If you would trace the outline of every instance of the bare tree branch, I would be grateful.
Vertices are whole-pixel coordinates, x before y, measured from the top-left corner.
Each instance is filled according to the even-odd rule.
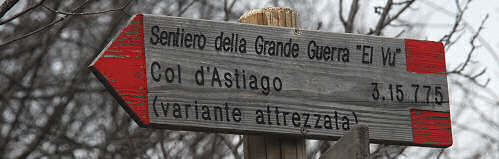
[[[460,25],[463,21],[463,16],[467,10],[468,8],[469,3],[470,5],[471,0],[466,1],[466,2],[463,9],[457,0],[455,2],[455,4],[457,9],[457,13],[455,16],[455,21],[450,32],[442,37],[439,41],[440,41],[444,42],[444,46],[447,48],[451,47],[454,43],[452,40],[453,35],[460,30],[458,29]]]
[[[188,5],[179,10],[179,14],[178,12],[177,16],[182,16],[194,3],[198,1],[199,0],[192,0]]]
[[[29,12],[34,9],[42,5],[46,0],[41,0],[40,2],[35,5],[32,6],[27,9],[22,11],[19,13],[18,13],[15,15],[7,19],[0,21],[0,25],[4,24],[13,20],[14,19],[18,18],[20,16],[24,15],[24,14]]]
[[[66,17],[62,17],[58,19],[53,21],[50,23],[35,30],[25,34],[21,36],[8,41],[2,44],[0,44],[0,48],[2,48],[12,43],[25,38],[40,32],[45,30],[58,23],[64,20],[65,18]]]
[[[235,4],[237,0],[233,0],[230,4],[229,6],[228,1],[229,0],[224,0],[224,21],[229,21],[232,16],[232,11]]]
[[[398,19],[400,15],[406,11],[412,5],[415,0],[411,0],[398,3],[393,3],[393,1],[392,0],[388,0],[388,1],[383,8],[383,10],[379,19],[376,26],[375,30],[371,30],[366,34],[371,34],[378,35],[378,36],[382,34],[382,30],[387,26],[391,24],[394,20]],[[390,18],[389,13],[394,5],[404,5],[397,13],[396,12],[392,18],[391,16]]]
[[[36,29],[37,30],[32,31],[21,36],[8,41],[2,44],[0,44],[0,48],[2,48],[12,43],[17,41],[28,37],[43,31],[64,20],[69,16],[78,15],[85,15],[100,14],[104,13],[117,11],[121,11],[126,8],[131,1],[132,0],[129,0],[125,5],[117,9],[113,9],[104,11],[92,12],[84,13],[68,12],[63,12],[54,10],[47,7],[43,5],[43,7],[50,10],[55,13],[60,14],[66,15],[66,17],[60,17],[59,19],[55,20],[48,24]],[[90,1],[85,1],[87,2],[80,6],[83,6]],[[82,7],[75,9],[75,11],[80,9]]]
[[[0,18],[2,18],[14,5],[18,3],[19,0],[7,0],[1,5],[0,6]]]
[[[478,47],[475,43],[475,41],[484,27],[484,25],[488,18],[488,13],[484,19],[483,19],[481,24],[476,33],[473,35],[471,40],[470,41],[471,48],[469,52],[468,53],[466,60],[463,62],[464,63],[449,73],[461,73],[467,66],[471,61],[471,58],[473,54],[477,48]]]
[[[343,0],[340,0],[339,3],[339,14],[338,12],[340,20],[345,27],[346,24],[346,20],[344,19],[343,12]]]
[[[463,72],[468,66],[471,62],[472,56],[478,47],[475,43],[476,40],[480,33],[483,29],[486,22],[489,16],[488,17],[488,13],[485,18],[482,21],[480,26],[470,41],[471,48],[467,55],[466,60],[452,71],[448,72],[450,74],[455,74],[461,76],[470,80],[471,82],[476,84],[481,87],[486,87],[490,81],[490,79],[486,79],[488,80],[483,84],[480,84],[477,80],[477,78],[481,76],[486,72],[486,68],[483,69],[478,73],[474,75],[471,75],[463,73]]]
[[[385,25],[385,20],[386,20],[393,5],[393,0],[388,0],[383,9],[383,11],[379,19],[375,29],[373,33],[376,35],[381,35],[381,32]]]
[[[340,6],[339,13],[340,19],[345,29],[345,32],[348,33],[352,33],[354,29],[353,27],[354,27],[355,18],[359,8],[359,1],[357,0],[353,0],[351,5],[349,15],[347,20],[344,19],[342,11],[343,5],[342,7],[343,0],[340,0],[340,3],[339,8]]]
[[[75,15],[77,16],[86,15],[101,14],[110,12],[121,11],[127,7],[132,1],[133,0],[128,0],[123,6],[115,9],[103,10],[104,11],[87,12],[82,13],[74,12],[68,12],[58,11],[49,7],[46,6],[42,4],[42,7],[51,11],[58,14],[69,15]]]
[[[235,159],[241,159],[241,155],[239,155],[238,151],[237,153],[237,148],[241,145],[243,140],[239,139],[238,143],[235,145],[232,144],[231,141],[228,140],[225,136],[221,135],[216,135],[221,138],[223,143],[224,143],[224,145],[228,147]]]
[[[36,147],[40,144],[42,140],[46,138],[53,126],[58,124],[63,113],[66,109],[65,109],[69,103],[70,102],[71,102],[74,96],[74,92],[69,92],[66,100],[55,107],[54,106],[54,111],[48,120],[46,125],[41,129],[39,135],[35,137],[34,141],[30,143],[27,147],[21,154],[18,158],[27,158],[29,154],[34,151]]]
[[[401,3],[394,3],[394,5],[399,4],[405,4],[405,6],[401,9],[392,17],[388,19],[385,23],[384,25],[383,23],[383,28],[390,24],[391,24],[392,21],[398,19],[399,16],[403,13],[412,5],[415,0],[408,0],[410,1],[406,1]]]

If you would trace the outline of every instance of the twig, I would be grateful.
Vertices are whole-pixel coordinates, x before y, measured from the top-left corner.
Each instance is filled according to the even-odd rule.
[[[47,120],[47,124],[41,128],[40,133],[40,134],[36,136],[30,144],[26,146],[27,148],[17,157],[20,158],[27,158],[29,154],[31,154],[40,144],[40,143],[50,135],[50,132],[54,126],[57,126],[61,119],[63,115],[62,115],[66,110],[67,106],[68,106],[75,96],[75,93],[72,91],[70,91],[67,96],[67,97],[66,101],[60,103],[54,107],[54,111],[49,117]]]
[[[164,141],[165,143],[164,138],[164,134],[161,133],[161,140],[159,141],[160,145],[159,144],[160,148],[160,149],[162,153],[164,159],[168,159],[168,154],[170,153],[165,150]]]
[[[345,24],[344,22],[345,32],[350,33],[352,33],[354,25],[353,25],[355,21],[355,18],[359,8],[359,1],[357,0],[353,0],[351,5],[349,15],[347,20]]]
[[[499,107],[499,96],[496,94],[495,93],[493,89],[487,88],[482,87],[480,91],[476,91],[472,86],[471,89],[470,89],[465,86],[468,86],[468,83],[464,83],[457,80],[454,80],[451,82],[463,90],[466,94],[462,95],[465,97],[467,97],[468,98],[461,100],[464,101],[471,101],[469,97],[471,96],[471,93],[466,93],[468,92],[474,91],[475,93],[473,97],[476,97],[473,99],[477,99],[479,98],[486,103],[492,105]],[[466,106],[468,105],[463,105],[463,107]]]
[[[182,16],[188,9],[189,8],[196,2],[198,1],[196,0],[194,0],[190,2],[187,6],[180,10],[179,9],[179,14],[178,12],[177,16]]]
[[[0,18],[2,18],[14,5],[18,3],[19,0],[7,0],[1,5],[0,6]]]
[[[340,20],[344,26],[346,25],[346,21],[343,16],[343,0],[340,0],[339,3],[339,16]]]
[[[229,4],[231,5],[229,5],[227,0],[224,0],[224,20],[226,21],[230,20],[230,18],[232,15],[232,10],[235,4],[235,2],[238,0],[234,0]]]
[[[473,36],[470,42],[471,48],[466,59],[464,63],[449,73],[455,73],[460,74],[467,66],[471,61],[471,58],[473,54],[477,48],[475,41],[484,27],[484,25],[488,18],[488,13],[485,18],[482,21],[480,26],[477,31]]]
[[[35,5],[34,5],[27,9],[22,11],[23,12],[18,13],[15,15],[2,21],[0,21],[0,25],[4,24],[13,20],[14,19],[15,19],[24,14],[42,5],[46,0],[43,0],[41,1]]]
[[[388,13],[390,11],[393,4],[393,0],[388,0],[379,19],[375,29],[373,33],[376,35],[380,35],[381,34],[381,30],[384,28],[385,24],[385,20],[387,19]]]
[[[320,20],[317,24],[316,30],[320,30],[322,28],[323,22],[321,21]]]
[[[119,11],[125,9],[131,1],[132,0],[129,0],[125,5],[117,9],[113,9],[109,10],[96,12],[78,13],[73,13],[75,12],[70,13],[58,11],[51,9],[47,7],[42,4],[43,7],[53,12],[60,14],[67,15],[64,17],[62,17],[52,22],[33,31],[16,38],[13,39],[2,44],[0,44],[0,48],[1,48],[10,44],[16,41],[23,39],[32,35],[40,32],[45,30],[58,23],[64,20],[69,16],[78,15],[85,15],[98,14],[116,11]],[[75,10],[77,10],[81,7],[77,7],[79,8]],[[85,5],[80,5],[83,6]]]
[[[399,16],[407,9],[411,6],[414,1],[415,3],[415,0],[409,0],[411,1],[406,1],[405,6],[401,9],[391,18],[390,17],[386,23],[385,21],[385,25],[384,23],[383,28],[390,24],[393,20],[398,19]]]
[[[480,42],[488,52],[489,54],[495,61],[499,61],[499,56],[496,52],[494,48],[492,47],[488,41],[481,36],[478,36],[478,39]],[[418,1],[420,2],[424,2],[421,4],[424,4],[429,7],[440,12],[449,16],[454,16],[454,13],[430,1]],[[476,32],[475,31],[471,26],[470,23],[463,19],[462,21],[464,24],[464,28],[465,28],[472,32]],[[444,44],[447,49],[448,47],[449,46]],[[443,39],[439,40],[442,41],[442,40]]]
[[[436,159],[440,159],[443,155],[444,154],[446,149],[441,149],[438,154],[436,158]]]
[[[241,158],[238,152],[237,153],[237,148],[242,142],[242,140],[240,140],[239,139],[238,144],[234,145],[232,145],[228,139],[221,135],[217,134],[215,135],[221,138],[223,143],[228,147],[234,157],[234,158],[238,159],[242,159]]]
[[[61,17],[63,18],[60,18],[48,24],[33,31],[16,38],[6,42],[2,44],[0,44],[0,48],[1,48],[14,42],[20,40],[37,33],[49,28],[54,25],[64,20],[65,18],[66,17]]]
[[[88,12],[81,13],[71,12],[58,11],[49,7],[46,6],[42,4],[42,7],[51,11],[58,14],[69,15],[78,15],[76,16],[84,15],[88,15],[99,14],[111,12],[120,11],[124,9],[130,4],[131,0],[130,0],[126,2],[126,4],[121,7],[115,9],[103,10],[105,11]]]
[[[412,0],[406,0],[408,1],[398,2],[394,2],[393,5],[401,5],[409,3],[412,3],[414,1]]]
[[[340,0],[339,9],[339,17],[344,27],[345,32],[348,33],[352,33],[354,29],[353,28],[354,25],[352,24],[355,22],[355,18],[359,8],[359,1],[357,0],[353,0],[351,5],[350,10],[348,17],[349,18],[345,20],[345,19],[343,16],[343,0]]]
[[[387,26],[391,24],[391,22],[399,18],[399,16],[407,10],[412,5],[415,0],[411,0],[398,3],[393,3],[393,1],[391,0],[389,0],[383,9],[383,12],[382,12],[377,24],[375,30],[370,30],[368,34],[382,35],[381,34],[383,29]],[[393,5],[401,5],[404,4],[406,5],[396,13],[393,17],[389,17],[389,11],[392,9]]]
[[[446,47],[447,48],[448,48],[455,43],[451,42],[452,37],[455,33],[459,31],[458,28],[463,18],[463,16],[468,8],[469,3],[470,5],[471,0],[468,0],[464,6],[464,8],[462,8],[458,1],[455,2],[458,12],[455,17],[456,17],[455,20],[454,24],[450,32],[442,37],[439,41],[442,41]]]
[[[452,72],[449,73],[454,74],[455,74],[463,77],[470,80],[470,81],[478,86],[483,88],[487,87],[487,86],[489,83],[490,82],[490,78],[488,78],[486,82],[482,84],[477,81],[476,79],[481,75],[483,75],[483,73],[480,73],[474,76],[469,75],[467,74]],[[484,72],[485,72],[485,68],[484,70],[481,71]]]
[[[396,35],[395,37],[397,37],[397,38],[401,36],[402,34],[406,32],[405,28],[404,30],[403,30]]]

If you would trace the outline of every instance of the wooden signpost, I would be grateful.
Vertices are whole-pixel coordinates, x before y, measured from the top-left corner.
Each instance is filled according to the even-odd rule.
[[[245,159],[259,159],[263,158],[270,159],[306,159],[306,139],[302,136],[294,137],[275,135],[245,135],[243,138],[243,150]],[[289,8],[271,7],[267,8],[257,9],[253,9],[243,14],[237,21],[241,23],[254,24],[269,26],[274,26],[294,28],[299,29],[298,13]]]
[[[256,25],[138,14],[131,18],[128,24],[89,66],[96,76],[130,115],[141,127],[246,134],[275,134],[316,139],[337,140],[355,124],[368,124],[370,141],[376,143],[444,147],[452,146],[447,80],[443,44],[436,42],[301,30],[291,28],[262,26]]]

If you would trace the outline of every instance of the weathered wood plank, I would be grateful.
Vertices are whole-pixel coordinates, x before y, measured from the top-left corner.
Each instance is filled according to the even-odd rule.
[[[331,147],[323,154],[322,153],[320,159],[367,159],[370,153],[369,148],[369,130],[367,126],[362,124],[352,126],[352,129],[341,138]]]
[[[408,72],[406,65],[406,55],[405,40],[399,39],[348,34],[342,34],[313,31],[301,31],[297,35],[294,29],[275,27],[264,27],[255,25],[228,23],[168,17],[145,16],[144,27],[145,33],[146,67],[156,63],[154,72],[147,68],[149,99],[150,104],[157,98],[156,103],[169,104],[180,103],[181,113],[185,115],[184,105],[208,105],[208,109],[213,109],[217,106],[223,108],[226,102],[231,112],[237,107],[242,113],[241,122],[196,119],[192,117],[174,118],[171,108],[168,116],[155,114],[154,109],[149,109],[152,123],[175,125],[215,129],[235,130],[231,132],[262,132],[335,139],[343,135],[354,123],[367,123],[371,129],[370,137],[374,142],[381,141],[401,142],[407,144],[413,144],[410,109],[416,109],[449,112],[446,74]],[[203,49],[170,46],[151,43],[156,42],[161,31],[176,33],[178,28],[181,33],[206,37],[206,44]],[[260,39],[264,41],[289,42],[298,45],[297,58],[258,54]],[[240,44],[243,37],[246,42],[246,53],[238,53],[226,46],[226,51],[216,49],[217,35],[221,37],[222,33],[228,44],[233,36],[238,38]],[[328,47],[333,51],[333,61],[310,59],[308,46],[314,44]],[[176,78],[169,84],[164,73],[168,67],[176,74],[181,67],[181,84]],[[388,57],[387,48],[394,57],[393,66],[383,64],[383,52]],[[322,118],[316,128],[315,123],[308,123],[304,128],[304,113],[309,114],[309,118],[315,122],[318,117]],[[204,85],[196,84],[196,72],[200,72],[203,66]],[[257,90],[249,88],[249,81],[252,76],[256,77]],[[256,119],[260,114],[256,114],[261,110],[265,124],[257,124]],[[158,104],[154,106],[157,113],[164,114],[162,107]],[[276,107],[281,114],[279,124],[275,118]],[[324,125],[324,117],[331,118],[332,123]],[[237,88],[234,78],[237,74],[242,79],[238,79],[239,88]],[[163,75],[158,81],[154,81],[152,75],[158,76]],[[288,112],[285,125],[282,112]],[[187,110],[189,114],[196,114],[193,108]],[[267,111],[271,112],[270,124],[268,120]],[[220,83],[212,78],[218,75]],[[297,122],[292,123],[293,112]],[[213,76],[215,67],[219,74]],[[233,77],[225,79],[225,75]]]
[[[126,96],[132,100],[126,100],[122,105],[147,108],[148,113],[142,118],[150,120],[141,126],[174,129],[252,134],[277,134],[309,138],[335,140],[340,137],[354,125],[360,123],[367,124],[370,129],[370,141],[378,143],[385,143],[445,147],[452,145],[450,126],[447,80],[443,47],[441,43],[359,35],[300,30],[280,27],[268,27],[248,24],[230,23],[159,16],[143,15],[143,28],[130,28],[122,32],[129,33],[142,32],[144,52],[136,52],[145,56],[145,66],[137,64],[137,68],[144,69],[148,88],[138,88],[142,91],[147,91],[147,102],[138,103],[133,101],[136,97],[129,94],[117,94],[116,99]],[[106,76],[96,64],[103,53],[127,59],[141,58],[118,52],[114,53],[109,45],[91,66],[102,81],[109,83],[106,87],[113,89],[116,77]],[[137,37],[127,35],[116,39],[113,44],[125,43],[124,48],[142,44],[136,42]],[[127,78],[143,79],[143,73],[139,71],[134,75],[126,74]],[[223,32],[223,38],[217,39]],[[283,49],[274,49],[282,45]],[[130,25],[135,26],[133,20]]]

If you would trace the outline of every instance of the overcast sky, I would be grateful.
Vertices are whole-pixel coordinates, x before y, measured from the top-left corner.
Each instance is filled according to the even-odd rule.
[[[488,77],[491,80],[488,86],[496,95],[499,94],[499,55],[497,51],[499,48],[499,15],[499,1],[493,0],[482,0],[480,1],[474,1],[470,4],[468,12],[464,15],[465,24],[470,26],[465,26],[466,32],[463,36],[462,40],[449,50],[446,50],[446,60],[448,69],[454,68],[465,60],[468,52],[471,48],[469,42],[474,31],[476,31],[484,17],[488,14],[489,17],[481,34],[480,40],[477,44],[480,46],[473,56],[472,59],[478,62],[472,68],[476,69],[487,68],[487,73],[478,81],[485,82]],[[449,32],[452,23],[454,23],[456,7],[453,0],[439,1],[426,0],[424,1],[418,1],[416,6],[421,10],[420,17],[415,18],[428,25],[424,32],[425,38],[436,41]],[[484,142],[481,137],[470,133],[453,133],[454,144],[450,149],[452,158],[469,158],[472,152],[481,151],[486,151]],[[481,123],[478,115],[472,111],[464,114],[465,119],[460,119],[460,121],[471,127],[483,132],[491,134],[492,136],[499,137],[498,132],[493,131],[485,125]],[[451,97],[451,115],[457,111],[462,98],[459,90],[455,85],[451,83],[453,78],[449,78],[449,86]],[[476,100],[477,105],[498,123],[499,121],[499,115],[497,107],[490,103],[484,102],[480,100]],[[485,158],[499,158],[497,155],[497,148],[495,148],[496,153],[485,153]],[[474,86],[469,82],[464,81],[467,86]],[[415,156],[421,151],[412,151]],[[476,91],[483,92],[481,88],[475,88]],[[497,96],[492,98],[498,100]],[[409,17],[415,15],[405,15]],[[452,130],[457,130],[454,126]],[[423,150],[419,148],[415,150]]]

